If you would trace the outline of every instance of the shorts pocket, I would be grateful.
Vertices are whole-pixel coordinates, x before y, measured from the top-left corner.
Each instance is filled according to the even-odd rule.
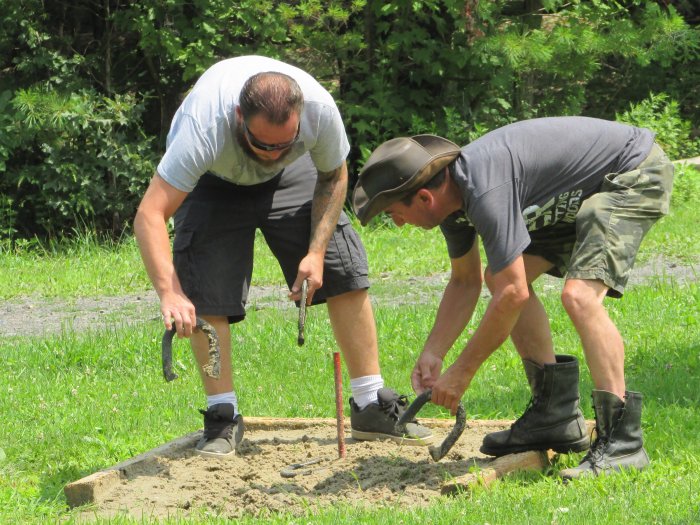
[[[623,173],[606,175],[603,187],[603,191],[620,195],[623,200],[620,204],[625,207],[630,207],[645,211],[648,214],[660,216],[668,213],[672,183],[672,164],[659,164]]]
[[[355,275],[368,275],[368,265],[366,253],[363,245],[357,233],[351,225],[348,224],[341,227],[341,231],[347,247],[347,257],[349,258],[350,266],[348,269],[348,273]]]
[[[176,233],[173,243],[173,252],[182,252],[188,249],[191,244],[194,233],[193,231],[181,231]]]
[[[196,277],[193,270],[194,267],[192,263],[193,257],[191,247],[194,235],[194,231],[178,231],[173,241],[173,263],[181,286],[186,295],[192,300],[192,296],[196,289]]]

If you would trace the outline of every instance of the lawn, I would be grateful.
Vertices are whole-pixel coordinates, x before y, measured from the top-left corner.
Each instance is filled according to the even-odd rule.
[[[186,343],[176,343],[176,364],[180,379],[167,385],[161,378],[158,350],[162,326],[151,320],[128,327],[118,321],[92,331],[75,333],[67,329],[49,336],[5,337],[0,344],[5,369],[0,376],[2,426],[0,430],[0,523],[62,523],[75,521],[77,514],[66,507],[63,485],[202,427],[198,409],[205,403]],[[623,299],[606,303],[625,339],[628,387],[645,393],[643,425],[652,465],[644,471],[562,484],[556,477],[557,470],[576,463],[578,456],[561,456],[550,472],[518,475],[458,497],[440,498],[426,508],[384,507],[362,512],[340,505],[315,516],[263,515],[244,519],[243,523],[551,523],[700,523],[700,290],[696,281],[678,281],[666,274],[630,288]],[[334,345],[324,308],[312,309],[306,335],[314,344],[296,348],[295,309],[250,310],[247,320],[234,330],[237,390],[243,414],[280,417],[334,417],[331,352]],[[407,393],[410,389],[408,375],[429,328],[440,296],[440,276],[449,269],[439,232],[386,226],[359,228],[370,259],[383,373],[387,383]],[[0,283],[4,302],[28,295],[45,298],[118,295],[150,288],[132,238],[105,245],[86,235],[76,240],[48,245],[33,242],[4,247],[0,252]],[[463,399],[469,418],[515,418],[529,400],[522,368],[509,342],[487,361]],[[671,214],[652,229],[640,255],[640,264],[659,256],[685,266],[697,265],[700,257],[699,201],[690,199],[674,203]],[[581,346],[559,303],[557,289],[539,289],[550,315],[557,350],[582,357]],[[266,248],[259,243],[255,279],[259,284],[279,283],[282,279]],[[591,383],[584,365],[581,380],[582,406],[587,418],[593,417],[590,401]],[[225,523],[224,519],[203,511],[198,523]],[[443,411],[430,405],[421,415],[448,418]],[[422,300],[395,300],[414,291]],[[129,522],[121,517],[112,523]]]

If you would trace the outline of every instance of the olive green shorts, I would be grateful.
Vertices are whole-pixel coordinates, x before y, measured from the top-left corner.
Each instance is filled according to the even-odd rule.
[[[642,240],[653,224],[664,215],[668,214],[673,181],[674,166],[660,147],[654,144],[647,158],[634,170],[623,173],[614,173],[606,175],[599,192],[586,199],[576,216],[575,224],[560,223],[531,233],[531,243],[524,253],[540,256],[553,263],[554,267],[546,273],[559,277],[599,280],[609,287],[608,296],[621,297],[633,266]]]

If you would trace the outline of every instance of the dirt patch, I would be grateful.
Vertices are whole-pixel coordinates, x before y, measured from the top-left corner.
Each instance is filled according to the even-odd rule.
[[[382,505],[423,506],[440,496],[443,483],[484,467],[489,459],[477,452],[485,434],[506,427],[506,422],[479,422],[469,425],[447,456],[437,463],[432,460],[426,447],[406,446],[387,441],[362,442],[346,437],[346,458],[338,459],[336,430],[333,425],[321,424],[298,429],[259,429],[247,430],[238,455],[228,460],[204,458],[195,454],[192,446],[196,438],[178,450],[160,455],[152,455],[122,471],[123,478],[101,496],[94,506],[87,508],[81,516],[85,520],[126,515],[137,518],[199,515],[203,512],[231,519],[243,516],[283,512],[298,515],[341,503],[364,508],[375,508]],[[281,471],[295,463],[302,463],[316,458],[324,459],[302,470],[294,477],[284,477]],[[442,428],[433,428],[439,444],[449,431],[451,421]]]
[[[142,293],[70,300],[50,300],[39,297],[26,297],[3,302],[0,306],[0,336],[43,336],[60,333],[62,329],[81,331],[100,328],[109,325],[130,325],[140,323],[147,319],[159,320],[159,303],[155,292],[147,291]],[[380,275],[374,282],[370,293],[374,303],[393,305],[438,303],[450,275],[442,273],[426,277],[414,277],[403,281],[394,279],[389,275]],[[696,264],[681,263],[658,257],[635,268],[628,286],[658,282],[674,282],[681,284],[697,280],[700,272]],[[255,286],[250,291],[248,308],[255,309],[276,308],[294,308],[293,304],[288,300],[286,287],[281,286]],[[543,276],[543,290],[556,290],[561,288],[561,280]]]

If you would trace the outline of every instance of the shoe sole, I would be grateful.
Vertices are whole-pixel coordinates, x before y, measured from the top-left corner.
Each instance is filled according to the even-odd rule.
[[[361,441],[370,441],[389,440],[399,444],[411,446],[426,446],[432,444],[434,440],[434,435],[430,435],[422,438],[415,438],[403,436],[397,436],[389,434],[373,432],[367,432],[352,429],[351,434],[353,439]]]
[[[195,449],[196,454],[204,457],[211,458],[226,459],[230,459],[235,457],[236,453],[235,449],[230,452],[226,453],[219,453],[211,452]]]
[[[582,452],[588,450],[590,446],[590,439],[587,437],[572,443],[557,443],[524,445],[500,448],[488,448],[481,445],[480,452],[487,455],[498,457],[510,454],[531,451],[541,451],[552,450],[557,453],[567,454],[570,453]]]

